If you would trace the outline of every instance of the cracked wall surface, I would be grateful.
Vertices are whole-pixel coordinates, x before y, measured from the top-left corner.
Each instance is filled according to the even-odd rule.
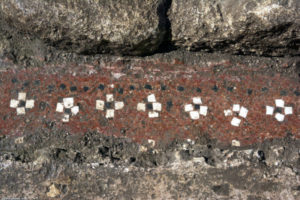
[[[169,0],[131,1],[127,0],[107,1],[92,0],[48,1],[2,0],[0,4],[0,199],[195,199],[298,200],[300,196],[300,117],[299,1],[293,0],[191,1]]]

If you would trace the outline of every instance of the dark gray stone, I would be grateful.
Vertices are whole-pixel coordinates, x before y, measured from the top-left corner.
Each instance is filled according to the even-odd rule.
[[[107,53],[141,55],[151,53],[155,51],[161,43],[165,34],[165,5],[164,0],[151,0],[147,1],[131,0],[28,0],[2,0],[0,3],[0,18],[11,25],[15,30],[28,35],[32,35],[55,47],[72,52],[88,54]]]
[[[171,23],[172,37],[172,41],[178,47],[182,47],[191,50],[219,51],[242,54],[252,54],[269,56],[299,55],[300,51],[300,0],[270,0],[266,1],[258,0],[213,0],[191,0],[187,1],[179,0],[173,0],[169,14],[169,18]]]

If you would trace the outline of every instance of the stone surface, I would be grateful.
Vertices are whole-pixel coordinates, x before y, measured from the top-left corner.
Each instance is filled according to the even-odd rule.
[[[61,49],[74,52],[87,54],[104,53],[110,52],[126,54],[135,54],[142,55],[155,51],[162,41],[166,30],[164,13],[166,8],[163,0],[155,0],[145,1],[133,0],[104,1],[94,0],[90,1],[86,0],[79,1],[73,0],[69,1],[53,0],[55,1],[31,0],[4,0],[0,2],[0,13],[2,18],[14,29],[19,32],[42,39],[46,43]],[[0,44],[5,47],[6,43]]]
[[[60,195],[60,191],[56,188],[54,184],[49,187],[49,192],[47,194],[48,197],[52,198],[56,197]]]
[[[232,0],[203,1],[159,0],[154,0],[143,2],[137,0],[133,1],[126,0],[110,1],[85,0],[81,1],[72,0],[64,1],[2,0],[0,4],[0,55],[7,53],[11,54],[18,62],[25,60],[33,64],[40,63],[48,51],[48,47],[55,47],[55,49],[89,55],[103,53],[137,55],[145,55],[173,50],[177,48],[183,48],[194,51],[225,52],[236,54],[248,54],[268,56],[276,56],[299,55],[300,19],[300,2],[296,0],[270,0],[266,1],[252,0],[242,0],[237,2]]]
[[[179,47],[186,47],[191,50],[226,51],[232,53],[254,53],[258,55],[295,55],[299,50],[299,8],[297,1],[279,1],[239,1],[182,1],[177,13],[182,21],[174,23],[190,34],[187,28],[194,21],[192,8],[202,8],[198,23],[192,26],[196,31],[184,39],[181,32],[171,29],[165,12],[172,1],[100,1],[48,0],[44,1],[20,0],[2,0],[0,6],[0,199],[186,199],[236,199],[257,200],[261,199],[298,200],[300,195],[300,114],[299,56],[280,58],[179,51],[144,57],[98,55],[98,53],[131,54],[142,55],[158,51],[165,52],[171,44],[171,30],[181,38],[179,42],[173,37],[173,42]],[[174,0],[169,15],[172,23],[175,8],[179,6],[178,1]],[[209,26],[215,26],[217,31],[212,31]],[[206,42],[194,42],[204,38]]]
[[[273,140],[242,149],[237,149],[238,147],[221,149],[211,140],[203,138],[197,141],[181,140],[165,147],[155,148],[150,144],[142,146],[125,139],[119,139],[112,137],[104,137],[99,134],[87,133],[81,137],[63,132],[54,132],[50,130],[32,132],[25,136],[23,144],[16,144],[12,138],[0,138],[0,198],[50,199],[54,197],[58,199],[121,199],[162,199],[242,199],[250,200],[254,199],[297,200],[300,194],[299,174],[300,170],[299,142],[289,138],[282,140]]]
[[[169,18],[171,23],[172,37],[172,41],[177,46],[192,50],[221,51],[240,54],[250,54],[274,56],[294,55],[299,54],[300,22],[300,0],[269,0],[265,1],[255,0],[215,0],[217,1],[205,0],[201,1],[195,0],[187,1],[177,0],[173,0],[169,14]]]

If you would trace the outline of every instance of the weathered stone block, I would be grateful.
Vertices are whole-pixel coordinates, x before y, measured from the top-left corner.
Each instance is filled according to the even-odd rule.
[[[141,55],[155,51],[163,39],[165,33],[164,0],[158,0],[141,1],[137,0],[47,0],[4,0],[0,2],[0,13],[5,21],[9,23],[12,27],[21,32],[36,36],[51,45],[67,51],[90,54],[99,53],[119,53],[126,54]]]
[[[300,0],[270,0],[266,1],[254,0],[218,0],[214,1],[208,0],[191,0],[187,1],[177,0],[173,0],[169,14],[172,32],[172,40],[176,46],[186,48],[191,50],[222,51],[241,54],[252,54],[273,56],[294,55],[299,54],[300,38]]]

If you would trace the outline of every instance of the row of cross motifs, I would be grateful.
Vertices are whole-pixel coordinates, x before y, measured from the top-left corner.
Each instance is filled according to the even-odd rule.
[[[124,101],[116,101],[113,94],[107,94],[105,100],[100,99],[96,100],[96,110],[106,111],[106,118],[114,118],[116,111],[124,108]],[[79,106],[75,105],[73,97],[62,98],[62,101],[57,103],[56,108],[56,112],[63,114],[62,122],[69,122],[70,117],[79,114]],[[147,98],[146,102],[141,102],[137,104],[137,111],[148,112],[148,118],[158,118],[162,109],[162,104],[156,100],[155,94],[149,94]],[[277,121],[282,122],[284,121],[286,115],[290,115],[293,114],[293,108],[285,105],[284,100],[280,99],[275,99],[275,106],[266,106],[266,115],[274,116]],[[200,119],[200,116],[207,116],[208,112],[208,106],[203,105],[201,97],[193,97],[191,103],[184,105],[184,111],[187,112],[192,120],[196,120]],[[231,122],[231,126],[240,126],[243,119],[246,119],[249,111],[246,107],[242,106],[239,104],[234,104],[231,109],[224,110],[224,115],[227,117],[232,117]],[[10,102],[10,107],[16,109],[17,115],[22,115],[26,114],[26,110],[34,108],[34,99],[27,99],[26,93],[20,92],[17,99],[12,99]]]

